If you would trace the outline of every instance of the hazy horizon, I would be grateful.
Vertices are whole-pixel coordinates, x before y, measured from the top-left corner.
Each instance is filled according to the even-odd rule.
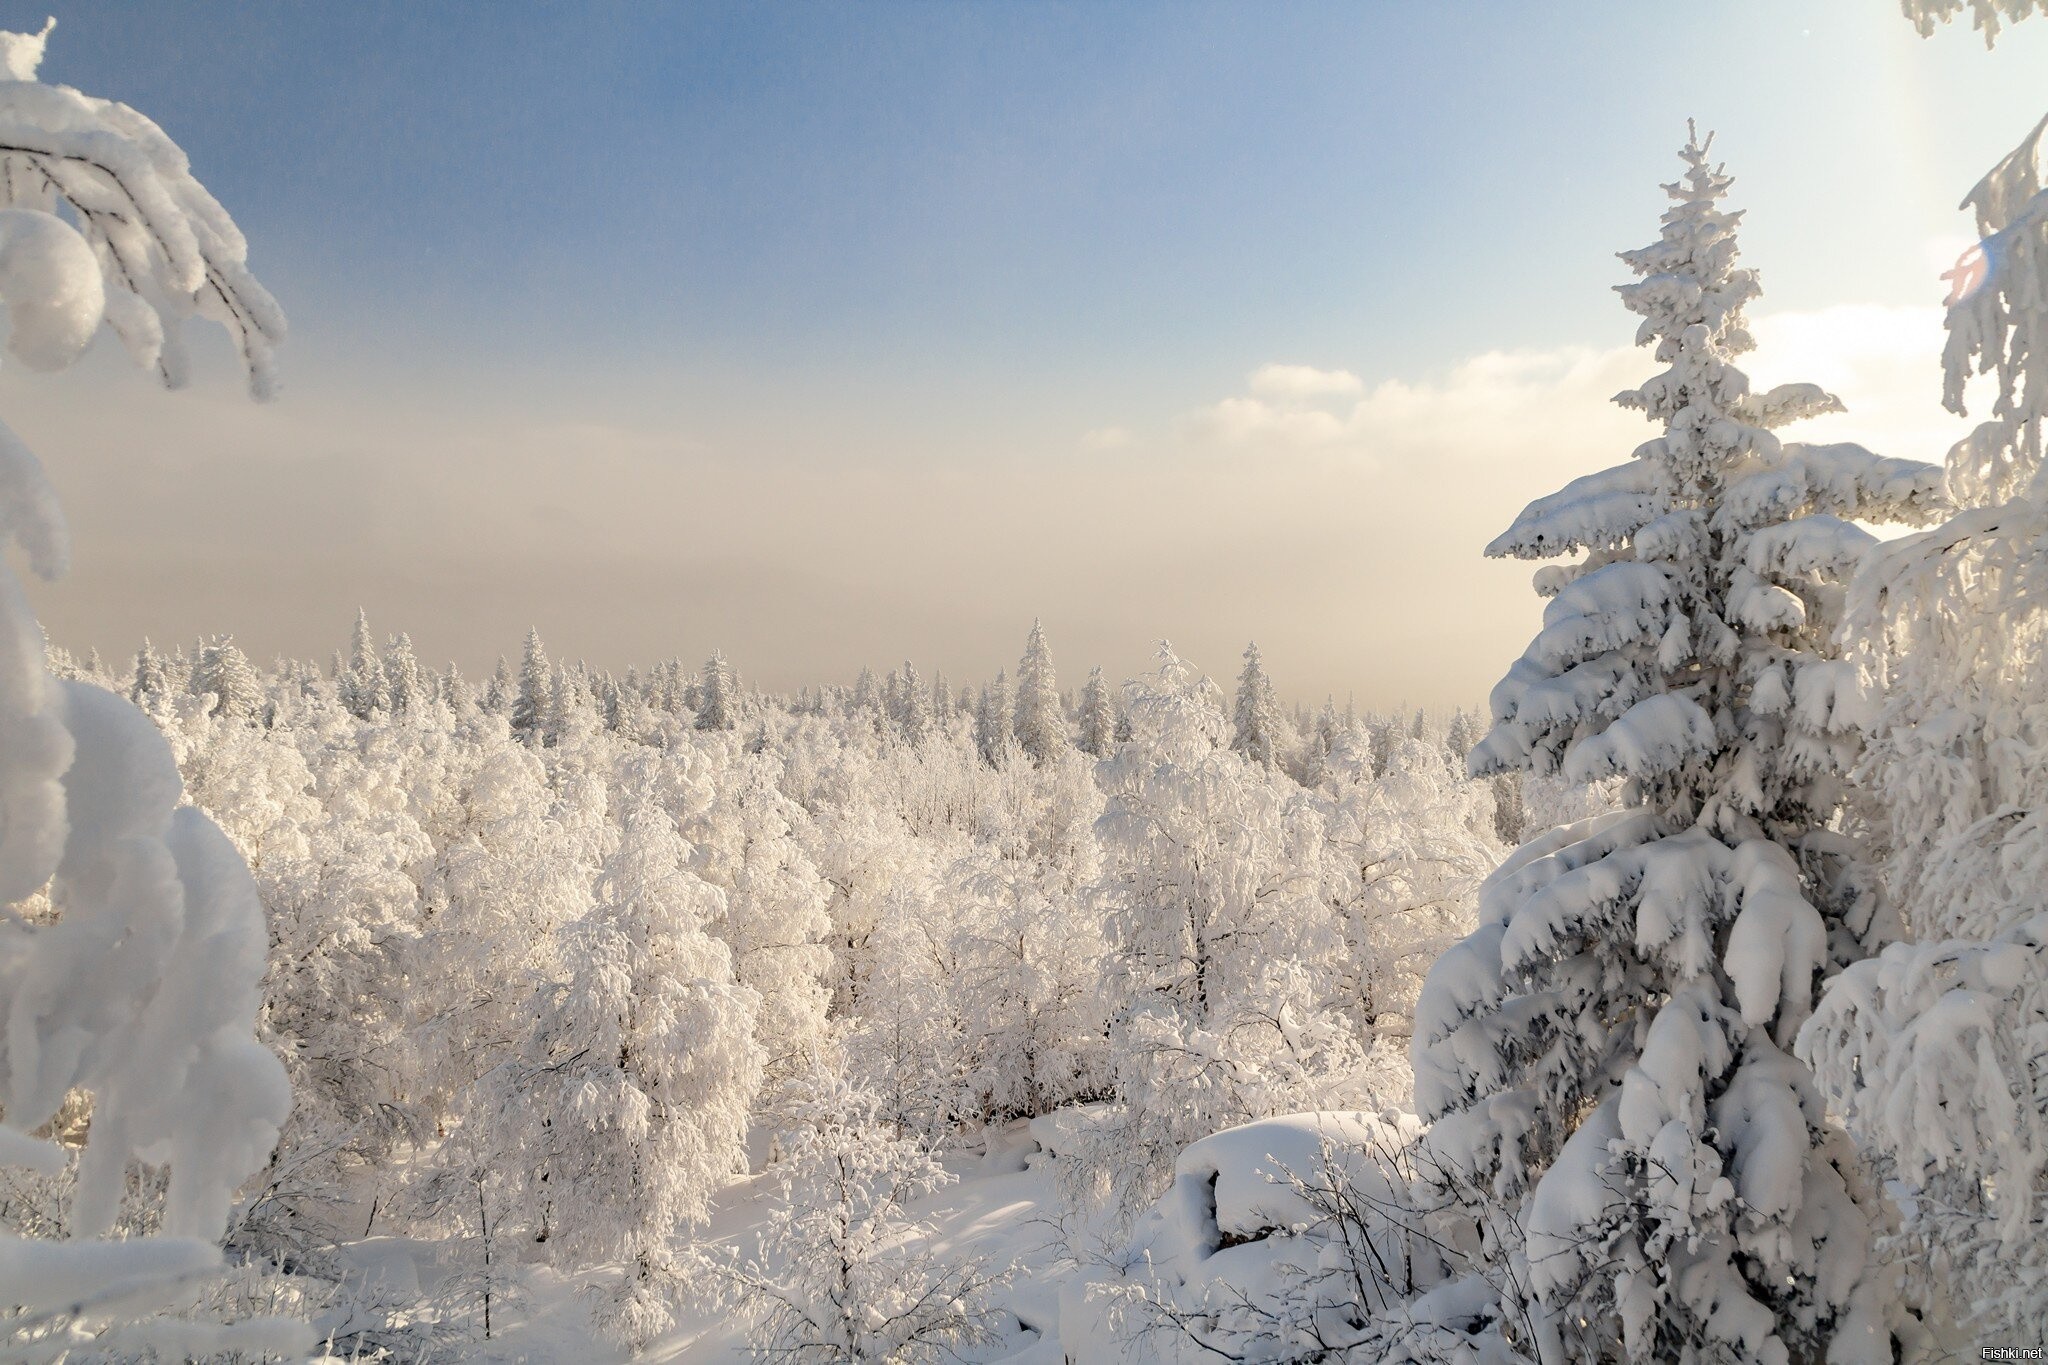
[[[1814,380],[1842,393],[1851,411],[1792,433],[1933,460],[1969,425],[1938,410],[1941,271],[1970,236],[1960,194],[2033,124],[2048,31],[2021,26],[1991,59],[1967,30],[1922,40],[1886,5],[1757,3],[1708,14],[1365,10],[1347,6],[699,8],[675,15],[496,12],[492,23],[397,5],[264,10],[193,4],[59,15],[42,77],[135,104],[164,125],[251,238],[253,264],[292,317],[278,402],[250,405],[219,354],[192,392],[165,395],[110,354],[57,377],[0,371],[7,418],[46,462],[77,537],[72,575],[31,594],[53,640],[82,654],[231,632],[252,656],[327,657],[364,607],[380,636],[406,630],[424,659],[483,673],[536,625],[555,655],[615,670],[723,650],[751,681],[780,692],[900,664],[979,681],[1014,663],[1032,619],[1043,618],[1064,683],[1141,668],[1162,635],[1221,682],[1254,638],[1288,700],[1447,705],[1480,702],[1539,613],[1524,564],[1483,561],[1479,549],[1531,498],[1624,456],[1651,431],[1606,399],[1652,369],[1610,287],[1627,276],[1612,253],[1652,239],[1689,114],[1716,130],[1743,210],[1745,262],[1763,270],[1754,381]],[[0,25],[34,27],[44,7],[9,6]]]

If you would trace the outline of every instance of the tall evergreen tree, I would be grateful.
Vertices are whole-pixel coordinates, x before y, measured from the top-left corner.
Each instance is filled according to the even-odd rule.
[[[739,710],[735,675],[722,653],[716,651],[704,666],[701,682],[700,704],[697,710],[696,728],[700,730],[732,730],[736,728]]]
[[[1662,426],[1632,459],[1531,504],[1488,554],[1539,559],[1585,551],[1580,564],[1541,572],[1545,626],[1492,695],[1493,728],[1471,755],[1474,776],[1526,767],[1583,781],[1626,777],[1628,810],[1553,831],[1522,847],[1483,888],[1479,928],[1431,970],[1414,1027],[1416,1094],[1435,1164],[1473,1203],[1502,1300],[1498,1328],[1535,1359],[1890,1362],[1884,1282],[1869,1266],[1871,1234],[1851,1148],[1827,1117],[1810,1072],[1787,1052],[1829,967],[1864,952],[1874,905],[1834,823],[1854,742],[1843,703],[1855,691],[1854,668],[1834,657],[1842,584],[1874,539],[1850,521],[1921,521],[1940,507],[1941,471],[1851,447],[1782,444],[1771,429],[1840,404],[1811,384],[1753,394],[1734,358],[1752,348],[1742,309],[1760,290],[1754,271],[1735,268],[1737,215],[1719,207],[1731,181],[1693,138],[1658,241],[1621,257],[1640,278],[1618,290],[1664,370],[1615,400]]]
[[[344,707],[361,720],[390,708],[389,686],[380,656],[364,610],[359,609],[348,658],[336,677],[337,692]]]
[[[247,658],[228,635],[216,638],[202,647],[195,662],[190,689],[196,694],[213,695],[212,714],[226,718],[253,719],[261,715],[264,698],[260,677]]]
[[[493,715],[509,716],[513,708],[517,692],[517,687],[508,660],[501,654],[497,660],[496,667],[490,680],[486,685],[482,700],[482,709]]]
[[[1051,761],[1067,748],[1068,742],[1064,713],[1060,702],[1052,659],[1040,621],[1035,620],[1020,662],[1015,703],[1015,733],[1019,745],[1034,764],[1041,765]]]
[[[1080,749],[1096,758],[1106,758],[1115,746],[1115,716],[1109,690],[1100,667],[1095,667],[1091,671],[1083,692],[1080,710]]]
[[[982,691],[975,717],[974,733],[977,751],[984,762],[999,768],[1005,765],[1014,748],[1008,678],[1006,672],[999,670],[995,680]]]
[[[553,693],[553,670],[536,627],[530,629],[526,642],[516,690],[513,696],[509,719],[511,727],[517,734],[533,737],[544,723]]]
[[[390,709],[397,713],[417,709],[428,698],[428,688],[408,634],[402,632],[393,637],[383,662],[383,670],[387,685]]]
[[[897,718],[898,727],[905,741],[914,746],[922,742],[931,729],[931,710],[930,697],[912,664],[905,660],[898,682],[899,708]]]
[[[1240,675],[1234,705],[1234,724],[1230,748],[1269,769],[1277,763],[1282,716],[1272,684],[1265,672],[1257,645],[1250,643],[1244,654],[1245,665]]]
[[[145,710],[151,709],[152,701],[159,701],[167,695],[170,689],[169,674],[162,657],[146,637],[136,655],[133,678],[129,693],[132,702]]]

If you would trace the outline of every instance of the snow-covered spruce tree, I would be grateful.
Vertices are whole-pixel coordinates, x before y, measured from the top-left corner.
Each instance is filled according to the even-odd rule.
[[[2048,901],[2048,477],[2041,440],[2048,390],[2048,121],[1970,192],[1992,268],[1975,295],[1957,299],[1948,312],[1947,404],[1960,415],[1971,368],[1995,374],[1993,417],[1950,452],[1949,487],[1966,508],[1939,528],[1881,546],[1852,583],[1849,624],[1882,697],[1859,776],[1878,793],[1886,816],[1887,883],[1913,938],[1834,980],[1799,1042],[1860,1146],[1877,1161],[1904,1216],[1892,1253],[1929,1322],[1990,1346],[2048,1335]]]
[[[994,682],[983,690],[975,715],[974,734],[977,749],[984,762],[993,767],[1002,768],[1014,752],[1014,745],[1009,698],[1009,686],[1006,673],[1000,669]]]
[[[1115,715],[1109,689],[1100,666],[1092,669],[1083,691],[1080,710],[1080,750],[1089,756],[1100,759],[1108,756],[1115,744]]]
[[[897,727],[905,742],[913,746],[921,744],[932,728],[932,695],[926,689],[912,664],[907,659],[903,665],[898,687]]]
[[[737,727],[739,708],[736,677],[721,651],[715,652],[703,667],[696,727],[701,730],[733,730]]]
[[[1233,711],[1234,724],[1230,748],[1271,769],[1278,759],[1282,718],[1273,685],[1264,670],[1256,642],[1249,644],[1244,654],[1245,664],[1239,678]]]
[[[514,732],[536,745],[542,742],[541,736],[553,695],[553,670],[536,627],[530,629],[526,640],[515,693],[511,702],[510,723]]]
[[[195,662],[189,689],[196,695],[212,695],[211,712],[217,716],[248,721],[259,718],[264,700],[262,683],[256,671],[230,636],[219,637],[202,645]]]
[[[136,655],[128,695],[131,702],[146,711],[161,703],[171,690],[171,680],[163,658],[154,648],[146,636]]]
[[[516,694],[516,685],[507,659],[500,654],[491,680],[486,684],[481,700],[482,708],[487,714],[509,716]]]
[[[1040,622],[1035,620],[1019,665],[1014,713],[1015,733],[1018,745],[1034,764],[1042,765],[1053,760],[1069,747],[1064,713],[1058,691],[1051,654]]]
[[[1534,1359],[1891,1360],[1884,1282],[1872,1264],[1867,1203],[1846,1137],[1829,1125],[1809,1071],[1787,1053],[1826,970],[1866,953],[1874,905],[1837,821],[1844,769],[1854,756],[1854,666],[1833,656],[1844,582],[1873,540],[1851,520],[1925,522],[1941,508],[1941,471],[1843,446],[1782,444],[1770,429],[1840,404],[1810,384],[1752,394],[1734,359],[1752,347],[1741,310],[1760,291],[1755,272],[1735,267],[1737,215],[1719,207],[1731,181],[1693,138],[1658,241],[1621,257],[1640,278],[1617,289],[1664,370],[1616,399],[1664,428],[1629,460],[1531,504],[1488,554],[1543,559],[1584,550],[1580,563],[1539,572],[1545,626],[1492,694],[1493,727],[1469,761],[1476,777],[1527,766],[1584,781],[1626,776],[1629,810],[1546,833],[1517,852],[1482,888],[1479,928],[1431,969],[1418,1009],[1414,1047],[1417,1101],[1442,1178],[1474,1199],[1488,1238],[1484,1261],[1504,1287],[1501,1330]]]
[[[144,714],[111,691],[47,674],[42,634],[11,567],[0,561],[0,906],[0,1139],[0,1162],[51,1174],[75,1159],[75,1189],[63,1219],[72,1238],[97,1238],[114,1228],[134,1161],[169,1167],[158,1235],[108,1245],[54,1244],[0,1233],[0,1281],[12,1309],[0,1340],[23,1359],[61,1353],[125,1316],[175,1304],[214,1266],[238,1186],[268,1155],[291,1102],[281,1064],[253,1036],[267,942],[262,909],[246,866],[213,822],[186,805],[172,751]],[[154,123],[128,107],[35,80],[49,28],[36,35],[0,34],[0,295],[9,316],[8,353],[36,371],[69,366],[107,321],[137,361],[173,386],[185,377],[177,325],[195,312],[223,322],[237,343],[255,393],[270,389],[270,346],[283,335],[282,314],[246,268],[246,243],[222,208],[191,175],[186,156]],[[0,526],[42,578],[65,570],[69,543],[56,498],[33,454],[0,427]],[[174,1349],[149,1326],[111,1329],[99,1341],[111,1352],[209,1354],[237,1347],[232,1330],[178,1324]],[[67,1124],[68,1140],[33,1137],[67,1102],[89,1096],[89,1133]],[[244,1344],[257,1351],[304,1351],[311,1334],[287,1342],[270,1323]]]
[[[415,654],[408,634],[401,632],[392,638],[382,661],[382,669],[387,682],[390,708],[395,712],[408,713],[425,704],[434,691]]]
[[[356,718],[366,720],[375,714],[390,709],[389,683],[365,611],[359,610],[347,659],[336,675],[335,685],[342,703]]]

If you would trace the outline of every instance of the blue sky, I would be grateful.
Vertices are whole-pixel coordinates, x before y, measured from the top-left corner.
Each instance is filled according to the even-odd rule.
[[[1365,385],[1432,382],[1477,356],[1626,344],[1614,251],[1650,238],[1687,115],[1719,130],[1772,310],[1928,307],[1959,194],[2048,108],[2048,26],[2020,25],[1991,55],[1964,29],[1920,40],[1888,0],[1629,6],[1286,4],[253,5],[170,2],[60,8],[43,77],[134,104],[166,127],[253,240],[252,261],[292,315],[285,398],[247,439],[278,454],[268,503],[242,506],[252,538],[311,505],[288,471],[317,463],[333,487],[361,460],[363,536],[324,545],[332,589],[290,600],[215,586],[182,603],[112,579],[52,599],[53,624],[110,649],[153,620],[158,635],[234,629],[264,648],[309,650],[344,630],[347,559],[431,558],[471,570],[375,589],[385,618],[474,664],[486,629],[510,649],[525,626],[515,595],[486,611],[449,608],[475,577],[517,580],[519,538],[597,528],[592,574],[639,562],[649,609],[676,602],[661,626],[687,657],[718,644],[778,686],[916,652],[963,673],[993,673],[989,650],[1044,614],[1090,654],[1142,659],[1148,637],[1203,627],[1193,586],[1158,620],[1017,583],[962,591],[939,611],[891,601],[885,576],[863,602],[874,628],[817,641],[803,586],[839,572],[805,560],[802,535],[720,540],[718,567],[622,542],[605,510],[646,491],[565,476],[551,504],[435,528],[377,500],[407,500],[406,462],[473,479],[452,449],[501,425],[637,446],[681,487],[737,500],[681,519],[824,517],[854,478],[879,502],[913,506],[949,479],[990,479],[986,535],[965,543],[936,528],[927,560],[1040,551],[1085,563],[1116,524],[1059,515],[1097,481],[1141,518],[1152,486],[1267,478],[1286,453],[1252,452],[1231,475],[1189,444],[1187,421],[1275,361],[1352,373]],[[0,378],[0,400],[25,405],[61,485],[66,442],[108,435],[65,418],[63,402],[104,383],[161,442],[226,459],[206,395],[150,395],[137,376],[90,374],[31,398],[21,375]],[[1487,665],[1387,675],[1366,648],[1333,649],[1304,623],[1301,640],[1266,640],[1268,659],[1298,662],[1302,692],[1475,695]],[[1244,551],[1268,598],[1298,589],[1367,638],[1373,588],[1342,555],[1280,577],[1267,547]],[[575,643],[607,665],[672,652],[625,617]],[[1220,523],[1175,506],[1190,524],[1160,563],[1230,568]],[[775,567],[793,586],[736,614],[708,604],[727,579]],[[1329,480],[1329,497],[1377,501],[1367,451]],[[1448,511],[1462,490],[1445,485],[1445,552],[1471,557],[1486,536]],[[1534,615],[1509,577],[1473,626]],[[70,492],[75,519],[121,493],[112,472]],[[1009,512],[1034,469],[1071,490]],[[1219,611],[1233,632],[1261,628],[1250,600]],[[904,515],[877,529],[901,554],[919,519]],[[30,28],[45,9],[8,4],[0,23]],[[975,504],[971,492],[934,504],[933,521]],[[1316,482],[1293,465],[1282,477],[1315,502]],[[1106,470],[1075,452],[1127,446]],[[1520,648],[1512,628],[1487,655],[1503,662]],[[1548,492],[1542,469],[1510,501]],[[587,629],[571,603],[556,632]],[[1584,469],[1627,452],[1588,448]]]

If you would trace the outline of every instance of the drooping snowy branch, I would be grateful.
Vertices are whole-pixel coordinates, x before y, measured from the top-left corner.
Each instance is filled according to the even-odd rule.
[[[0,929],[0,1160],[41,1169],[63,1165],[68,1153],[32,1135],[78,1095],[90,1102],[89,1137],[77,1153],[76,1190],[65,1222],[75,1237],[112,1231],[133,1162],[170,1166],[161,1227],[176,1243],[88,1263],[71,1248],[9,1241],[10,1288],[77,1271],[76,1285],[113,1273],[135,1273],[141,1302],[158,1273],[176,1284],[219,1255],[204,1244],[224,1233],[238,1188],[269,1156],[291,1104],[283,1066],[253,1035],[270,939],[249,869],[212,820],[180,801],[182,782],[171,750],[149,718],[128,701],[86,681],[49,676],[39,629],[10,566],[0,561],[0,900],[9,912]],[[283,333],[275,305],[246,272],[246,244],[161,131],[130,109],[33,81],[48,27],[40,35],[0,34],[0,243],[0,299],[9,313],[11,354],[37,369],[57,369],[76,359],[106,316],[149,363],[164,366],[163,318],[198,310],[237,330],[254,385],[268,388],[269,344]],[[0,436],[0,551],[19,544],[35,572],[52,578],[66,567],[64,527],[34,459],[9,433]],[[158,1335],[212,1351],[202,1328],[168,1326]],[[85,1327],[92,1293],[79,1293],[72,1314]]]

